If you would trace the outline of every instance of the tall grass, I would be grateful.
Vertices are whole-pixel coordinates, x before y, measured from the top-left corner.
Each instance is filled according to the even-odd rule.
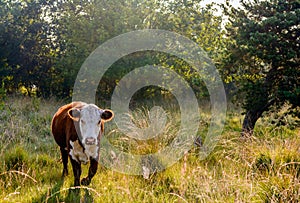
[[[89,187],[82,187],[79,193],[73,186],[73,178],[71,174],[63,180],[61,177],[62,165],[58,148],[50,133],[50,124],[52,116],[62,103],[54,100],[48,101],[36,99],[8,97],[0,113],[0,202],[297,202],[300,198],[300,149],[299,128],[288,126],[274,126],[270,124],[268,119],[260,120],[255,130],[253,138],[246,140],[240,138],[240,123],[242,119],[238,113],[232,111],[228,115],[225,129],[214,151],[204,160],[199,159],[199,149],[196,145],[184,155],[182,159],[160,173],[154,173],[144,180],[143,176],[125,175],[106,168],[100,164],[98,172]],[[159,151],[173,139],[180,123],[180,112],[171,110],[167,115],[166,127],[161,134],[151,139],[142,141],[125,136],[112,124],[106,124],[106,136],[111,143],[119,149],[130,153],[143,154]],[[145,108],[136,109],[130,116],[134,123],[141,128],[149,126],[149,109]],[[205,138],[205,129],[208,125],[210,115],[202,111],[200,124],[202,131],[197,132],[199,136]],[[83,176],[87,175],[87,167],[83,166]]]

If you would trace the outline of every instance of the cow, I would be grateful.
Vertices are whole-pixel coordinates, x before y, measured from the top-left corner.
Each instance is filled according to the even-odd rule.
[[[51,124],[51,130],[57,144],[59,145],[63,164],[63,170],[62,175],[64,176],[68,175],[68,170],[67,166],[69,157],[71,162],[74,176],[74,186],[86,185],[85,186],[90,184],[91,180],[96,173],[98,167],[100,143],[100,139],[104,131],[104,122],[110,121],[113,118],[114,114],[111,110],[104,110],[93,104],[89,104],[82,102],[73,102],[59,108],[58,110],[54,115]],[[80,181],[81,171],[81,164],[86,164],[90,161],[88,175]]]

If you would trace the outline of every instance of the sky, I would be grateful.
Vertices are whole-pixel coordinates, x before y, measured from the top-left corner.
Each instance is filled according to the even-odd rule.
[[[201,4],[204,6],[204,5],[212,3],[221,4],[226,2],[226,0],[202,0]],[[239,0],[229,0],[231,5],[232,5],[237,8],[238,7],[240,6]],[[214,14],[221,16],[219,15],[222,15],[222,12],[220,8],[218,7],[216,7],[218,11]]]
[[[227,1],[225,0],[203,0],[203,4],[205,5],[206,4],[212,3],[212,2],[220,4],[218,3],[224,3]],[[234,6],[236,7],[240,5],[239,2],[239,0],[230,0],[230,3]]]

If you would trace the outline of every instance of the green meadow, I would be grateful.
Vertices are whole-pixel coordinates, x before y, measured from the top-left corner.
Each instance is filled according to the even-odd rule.
[[[300,149],[299,128],[295,127],[294,118],[286,116],[287,124],[278,126],[270,123],[275,119],[271,114],[258,121],[252,138],[240,138],[242,116],[235,107],[229,107],[224,129],[214,150],[204,160],[199,157],[200,146],[195,144],[179,161],[161,172],[152,174],[146,179],[141,175],[129,175],[116,172],[100,164],[97,174],[88,187],[74,188],[72,172],[64,180],[61,176],[62,168],[59,149],[50,133],[50,125],[52,116],[63,103],[55,100],[47,100],[25,97],[8,97],[1,106],[0,117],[0,154],[1,158],[0,167],[0,202],[133,202],[297,202],[300,198]],[[105,137],[114,145],[120,149],[131,153],[142,154],[158,151],[173,139],[180,124],[180,111],[173,110],[170,104],[170,116],[172,120],[168,119],[165,129],[162,134],[148,141],[141,142],[127,137],[118,131],[113,122],[106,124]],[[149,124],[147,107],[135,109],[133,117],[134,123],[141,128],[145,127]],[[205,140],[205,129],[208,125],[210,113],[202,111],[198,136]],[[88,167],[83,165],[83,172],[82,177],[86,175]],[[69,171],[73,171],[69,162]]]

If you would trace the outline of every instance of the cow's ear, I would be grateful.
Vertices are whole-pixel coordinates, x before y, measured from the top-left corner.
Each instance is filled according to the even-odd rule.
[[[79,121],[80,115],[80,110],[76,108],[73,108],[68,111],[68,115],[71,119],[75,121]]]
[[[110,110],[104,109],[106,110],[101,110],[101,119],[103,119],[105,121],[109,121],[114,117],[114,113]]]

